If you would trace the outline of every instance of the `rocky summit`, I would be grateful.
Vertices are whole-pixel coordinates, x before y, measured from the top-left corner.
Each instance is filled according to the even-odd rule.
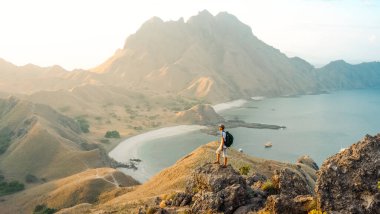
[[[366,213],[370,214],[380,213],[380,190],[377,185],[380,179],[380,134],[377,135],[373,137],[368,135],[361,141],[353,145],[349,148],[325,160],[318,173],[318,178],[316,186],[316,192],[318,196],[319,208],[330,213]]]

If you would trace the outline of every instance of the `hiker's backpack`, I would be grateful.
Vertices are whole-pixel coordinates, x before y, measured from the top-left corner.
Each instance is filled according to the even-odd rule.
[[[225,132],[226,134],[226,138],[224,144],[226,147],[230,147],[233,143],[234,138],[232,134],[227,131]]]

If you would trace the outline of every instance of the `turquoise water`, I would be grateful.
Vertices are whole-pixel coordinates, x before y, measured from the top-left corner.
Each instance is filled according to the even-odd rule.
[[[250,101],[243,106],[238,108],[227,110],[221,113],[226,119],[240,119],[249,122],[283,125],[288,128],[281,130],[267,130],[243,128],[236,128],[228,130],[236,137],[233,147],[237,149],[241,148],[246,153],[258,157],[288,162],[295,162],[298,157],[306,154],[311,156],[319,165],[328,157],[338,152],[342,148],[348,147],[361,139],[367,134],[375,135],[380,132],[380,89],[373,89],[369,90],[361,90],[341,91],[329,94],[311,95],[296,97],[272,98],[259,101]],[[179,159],[201,145],[217,139],[216,137],[204,134],[198,131],[171,137],[163,138],[151,141],[142,145],[137,151],[138,158],[142,159],[142,165],[144,169],[143,176],[139,170],[132,173],[127,172],[139,180],[144,181],[161,170],[173,164]],[[264,148],[264,144],[269,141],[273,143],[272,148]]]

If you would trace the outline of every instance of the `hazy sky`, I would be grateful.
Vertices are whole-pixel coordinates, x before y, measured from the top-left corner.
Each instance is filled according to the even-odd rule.
[[[315,65],[320,66],[337,59],[343,59],[351,63],[358,63],[364,61],[380,61],[380,1],[374,0],[231,0],[137,0],[133,1],[123,0],[0,0],[0,57],[17,65],[31,63],[43,66],[58,64],[67,69],[82,68],[91,68],[101,63],[113,54],[116,49],[123,47],[126,38],[137,30],[147,20],[153,16],[157,16],[165,20],[177,20],[182,16],[186,20],[200,11],[206,9],[214,15],[222,11],[226,11],[236,16],[243,22],[249,25],[255,35],[268,44],[280,50],[289,56],[300,56]]]

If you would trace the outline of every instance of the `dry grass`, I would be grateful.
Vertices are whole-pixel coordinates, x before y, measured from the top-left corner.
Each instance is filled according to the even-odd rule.
[[[192,173],[195,168],[209,162],[213,162],[215,158],[215,151],[217,147],[217,142],[212,142],[200,147],[188,155],[177,161],[174,165],[163,170],[153,177],[147,182],[139,186],[137,186],[135,190],[115,198],[104,204],[100,204],[96,209],[102,209],[107,206],[120,207],[125,206],[125,204],[143,204],[152,202],[155,197],[162,196],[169,197],[174,192],[185,190],[186,182],[191,176]],[[291,166],[297,167],[295,165],[282,163],[280,162],[262,159],[249,156],[234,149],[230,149],[229,154],[229,163],[237,170],[243,166],[248,166],[252,169],[250,173],[258,172],[268,177],[272,177],[273,170]]]
[[[83,171],[84,172],[38,186],[21,193],[8,197],[6,201],[0,204],[4,212],[12,212],[16,213],[20,210],[27,212],[32,211],[37,204],[45,204],[49,207],[59,209],[71,207],[79,204],[86,203],[95,204],[103,201],[107,201],[111,198],[113,198],[130,191],[129,187],[131,186],[138,185],[138,182],[129,176],[127,176],[114,169],[108,168],[100,168]],[[119,184],[125,187],[119,187]]]

